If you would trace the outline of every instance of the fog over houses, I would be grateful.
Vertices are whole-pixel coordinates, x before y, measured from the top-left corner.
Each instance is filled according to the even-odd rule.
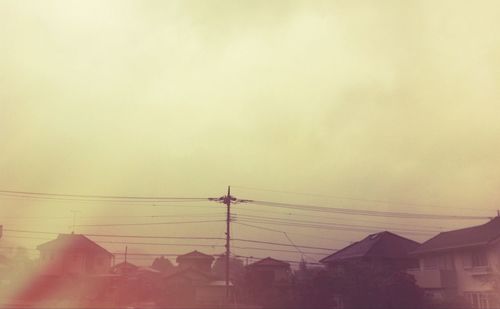
[[[481,225],[442,232],[421,243],[387,231],[371,234],[324,257],[317,263],[307,263],[304,259],[297,265],[270,256],[250,263],[237,257],[231,257],[227,265],[225,254],[211,255],[196,250],[179,255],[172,261],[164,256],[150,257],[151,266],[139,266],[127,260],[127,254],[121,262],[104,247],[82,234],[60,234],[54,239],[37,246],[40,258],[35,261],[24,257],[24,265],[19,265],[21,256],[7,257],[1,254],[2,272],[2,306],[29,307],[50,307],[101,308],[126,306],[156,308],[172,308],[187,307],[198,308],[217,307],[264,308],[376,308],[386,306],[393,308],[496,308],[498,304],[497,279],[499,275],[497,242],[500,236],[500,218],[496,217]],[[231,270],[226,283],[226,269]]]
[[[500,309],[498,232],[500,228],[500,132],[499,109],[500,53],[498,1],[390,0],[373,1],[311,0],[180,0],[158,1],[124,0],[0,0],[0,308],[100,308],[379,309]]]

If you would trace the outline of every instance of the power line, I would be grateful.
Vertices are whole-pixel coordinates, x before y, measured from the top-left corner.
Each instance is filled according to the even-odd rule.
[[[32,196],[58,197],[84,198],[95,199],[107,199],[130,200],[156,200],[160,201],[165,200],[194,200],[207,201],[209,198],[191,197],[181,197],[159,196],[155,197],[149,196],[128,196],[106,195],[94,195],[72,194],[49,193],[39,192],[20,191],[4,190],[0,190],[0,193],[19,195]]]
[[[72,198],[56,197],[34,196],[14,195],[8,194],[4,194],[0,193],[0,198],[6,198],[38,200],[44,201],[46,200],[58,202],[64,202],[66,205],[68,202],[85,203],[106,203],[107,206],[130,205],[155,206],[166,206],[165,203],[170,207],[188,207],[190,208],[199,207],[201,206],[192,205],[186,206],[188,205],[172,205],[172,203],[184,203],[203,202],[207,200],[190,199],[182,200],[132,200],[92,199]]]
[[[264,244],[274,245],[291,247],[295,247],[295,246],[288,244],[279,243],[275,242],[265,241],[261,241],[249,239],[235,238],[231,239],[234,241],[245,242],[255,243]],[[299,247],[309,249],[328,250],[328,251],[332,250],[329,248],[319,247],[300,245],[297,246]]]
[[[100,240],[96,242],[98,243],[115,244],[137,245],[158,246],[171,246],[192,247],[224,247],[224,245],[214,244],[198,244],[176,243],[159,243],[139,242],[111,241],[101,240]]]
[[[212,248],[219,247],[226,247],[221,244],[215,244],[179,243],[165,243],[143,242],[114,241],[98,240],[100,241],[95,241],[99,244],[115,244],[126,245],[149,246],[168,246],[191,247],[208,247]],[[257,247],[251,247],[233,246],[233,248],[245,250],[269,251],[272,252],[288,252],[293,253],[297,251],[295,251],[282,249]],[[8,234],[7,238],[22,238],[48,240],[47,238],[29,237],[20,237],[9,235]],[[312,252],[313,251],[308,251],[304,253],[311,254],[315,254],[324,255],[324,253]],[[153,255],[167,255],[165,254],[159,253]],[[29,249],[33,250],[37,251],[37,249]],[[17,246],[12,248],[18,248]],[[334,249],[331,251],[335,251]]]
[[[247,258],[255,260],[258,260],[265,259],[265,257],[246,256],[244,255],[234,255],[235,257],[240,258]],[[302,263],[302,261],[288,260],[281,260],[281,261],[293,264],[298,264]],[[320,263],[308,262],[308,264],[315,265],[319,265],[323,266],[324,265]]]
[[[355,226],[354,227],[333,225],[324,225],[316,224],[298,223],[278,221],[267,220],[257,219],[240,219],[239,221],[245,222],[266,224],[273,225],[281,225],[295,227],[299,227],[317,229],[335,230],[346,231],[361,232],[372,233],[380,230],[378,229],[362,228]],[[405,233],[424,236],[427,235],[433,235],[433,233],[425,232],[410,232],[406,231]]]
[[[120,223],[98,224],[82,224],[76,225],[74,226],[83,227],[104,227],[125,226],[139,226],[160,225],[191,224],[210,223],[219,222],[223,222],[226,220],[203,220],[199,221],[184,221],[164,222],[160,222],[138,223]]]
[[[96,234],[86,233],[85,236],[92,237],[100,237],[123,238],[129,238],[152,239],[180,239],[203,240],[223,240],[226,238],[218,237],[212,237],[202,236],[198,237],[184,236],[167,236],[145,235],[133,235],[111,234]],[[4,229],[4,232],[26,233],[33,234],[45,234],[52,235],[65,234],[63,233],[56,232],[38,231],[29,230],[9,229]]]
[[[197,213],[193,214],[189,213],[183,214],[158,215],[113,215],[107,215],[85,216],[79,216],[78,219],[87,219],[110,218],[116,219],[119,218],[148,218],[152,219],[159,218],[192,217],[212,217],[219,216],[224,213]],[[71,216],[10,216],[6,217],[3,217],[2,220],[39,220],[41,219],[46,220],[71,219]]]
[[[137,256],[136,257],[132,259],[141,259],[137,257],[143,257],[148,260],[151,260],[147,257],[161,256],[174,257],[176,257],[183,254],[160,253],[156,254],[157,253],[127,253],[127,255],[133,256]],[[239,258],[248,258],[253,260],[257,260],[264,259],[263,257],[259,257],[244,255],[234,255],[234,257]],[[301,263],[301,261],[291,260],[281,260],[281,261],[293,264],[297,264]],[[207,254],[214,257],[218,257],[225,256],[224,254]],[[112,254],[119,255],[125,255],[125,253],[121,252],[116,252]],[[315,265],[323,265],[319,263],[309,262],[308,263],[308,264]]]
[[[307,254],[319,254],[321,253],[313,252],[304,252],[304,251],[300,249],[300,247],[295,244],[285,231],[278,230],[261,227],[243,223],[241,223],[235,222],[238,224],[246,226],[255,228],[260,229],[281,233],[285,236],[290,243],[296,250],[295,252],[297,252],[301,254],[302,257]],[[332,251],[339,251],[336,249],[332,249]],[[289,251],[287,252],[294,252],[294,251],[287,250]]]
[[[300,204],[294,204],[278,202],[261,201],[257,200],[250,200],[248,203],[271,207],[296,209],[327,213],[337,213],[349,215],[377,216],[386,217],[406,218],[421,219],[434,219],[457,220],[485,220],[491,217],[479,216],[451,215],[428,214],[420,213],[392,212],[384,211],[362,210],[343,208],[327,207],[314,205]]]
[[[433,228],[440,229],[436,231],[441,232],[441,227],[437,226],[429,226],[418,224],[391,222],[386,221],[389,219],[401,219],[399,218],[386,218],[384,222],[365,219],[364,220],[356,219],[356,222],[363,222],[371,224],[388,224],[392,227],[397,226],[402,226],[406,228],[410,227],[425,228]],[[284,210],[287,212],[274,211],[270,210],[266,210],[266,213],[281,215],[285,217],[301,217],[315,218],[336,220],[341,219],[337,216],[333,217],[322,215],[315,215],[293,212],[288,210]],[[244,212],[249,212],[262,213],[262,210],[253,209],[245,208],[240,208],[237,213]],[[293,209],[293,211],[306,212],[308,210],[297,209]]]
[[[462,207],[448,206],[433,204],[425,204],[417,203],[402,201],[395,201],[375,199],[361,198],[357,197],[345,196],[330,195],[315,193],[309,193],[299,192],[280,190],[259,188],[242,186],[232,186],[235,188],[246,190],[268,192],[288,194],[297,195],[307,196],[328,198],[344,200],[348,200],[362,202],[374,203],[392,205],[402,205],[414,207],[438,208],[455,209],[473,210],[477,211],[478,210],[491,211],[490,209],[486,209],[468,208]]]
[[[223,240],[226,238],[216,237],[199,237],[177,236],[164,236],[142,235],[130,235],[108,234],[96,234],[86,233],[85,236],[90,237],[100,237],[123,238],[130,238],[153,239],[184,239],[201,240],[199,239],[208,240]],[[274,242],[254,240],[252,239],[238,238],[234,238],[233,241],[245,242],[254,243],[274,245],[283,246],[293,247],[293,245]],[[5,232],[30,233],[28,234],[41,234],[56,235],[61,233],[56,232],[38,231],[22,230],[8,229],[4,229]],[[331,250],[331,248],[318,247],[310,246],[299,245],[299,247],[308,249]]]
[[[328,227],[346,227],[366,229],[384,229],[387,227],[373,226],[357,225],[345,224],[334,222],[307,221],[305,220],[288,219],[288,218],[284,219],[273,217],[269,217],[249,215],[240,215],[236,218],[249,219],[259,219],[269,221],[273,221],[291,223],[299,223],[319,225],[325,225]],[[414,229],[406,228],[393,228],[396,230],[412,232],[418,232],[427,233],[425,232],[434,233],[439,233],[439,230]]]
[[[308,237],[315,238],[323,239],[333,241],[352,242],[352,240],[350,239],[344,239],[336,238],[324,237],[320,235],[315,235],[302,233],[294,231],[289,231],[286,233],[290,234],[299,235]],[[247,226],[257,228],[264,230],[274,231],[278,231],[279,230],[270,229],[266,227],[258,226],[240,222],[234,222],[237,224],[243,226]]]

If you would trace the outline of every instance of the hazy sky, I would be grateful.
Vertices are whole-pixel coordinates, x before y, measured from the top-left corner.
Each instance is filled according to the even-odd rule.
[[[242,186],[449,207],[443,208],[324,199],[234,188],[238,197],[363,209],[435,213],[493,215],[500,206],[500,92],[499,1],[375,1],[96,1],[36,1],[0,0],[0,189],[60,193],[167,196],[221,196],[228,184]],[[1,197],[0,208],[2,216],[66,216],[65,220],[6,219],[3,226],[69,232],[72,219],[70,210],[80,210],[79,216],[104,215],[222,213],[222,206],[207,203],[195,208],[63,203]],[[110,233],[162,233],[223,235],[224,223],[212,225],[155,226],[146,228],[98,229]],[[365,233],[303,229],[303,233],[352,240],[364,237]],[[282,235],[233,225],[236,233],[246,237],[283,239]],[[357,220],[372,220],[380,226],[389,219],[342,216],[343,221],[368,225]],[[346,244],[297,237],[298,242],[340,247]],[[20,242],[32,248],[43,240],[1,240]],[[437,222],[433,226],[460,226],[463,222]],[[112,218],[96,218],[85,222],[117,222]],[[271,208],[244,205],[265,214]],[[183,252],[189,248],[175,248],[172,252]],[[224,248],[204,250],[219,253]],[[418,240],[430,238],[408,236]],[[280,257],[298,258],[293,254]]]

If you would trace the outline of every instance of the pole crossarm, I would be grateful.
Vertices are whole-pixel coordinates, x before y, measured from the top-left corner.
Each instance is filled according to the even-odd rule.
[[[209,201],[217,202],[220,203],[225,204],[227,205],[230,200],[231,204],[250,203],[254,202],[253,200],[245,199],[239,199],[233,196],[228,196],[226,195],[221,197],[215,198],[208,198]]]

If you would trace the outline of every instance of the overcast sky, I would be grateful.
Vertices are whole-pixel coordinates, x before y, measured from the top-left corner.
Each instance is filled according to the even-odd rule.
[[[500,92],[499,2],[495,1],[215,1],[96,1],[34,1],[0,0],[0,189],[60,193],[202,197],[223,195],[228,184],[251,187],[396,202],[388,204],[312,197],[233,188],[238,197],[351,208],[429,213],[494,215],[500,206]],[[222,206],[203,202],[204,208],[165,207],[67,203],[6,198],[0,198],[1,216],[64,216],[69,218],[44,220],[10,219],[1,223],[6,227],[70,232],[72,210],[79,210],[80,222],[117,222],[111,218],[84,219],[93,215],[222,213]],[[223,236],[224,223],[209,226],[196,225],[87,229],[93,231],[191,235],[203,233]],[[362,238],[367,233],[303,229],[302,233],[351,240]],[[246,237],[283,239],[282,235],[234,225],[235,233]],[[344,222],[370,225],[357,220],[373,220],[378,227],[389,219],[342,216]],[[422,222],[421,225],[446,227],[471,225],[471,222]],[[43,240],[3,239],[33,248]],[[317,244],[339,248],[346,243],[316,240]],[[271,208],[245,205],[266,215]],[[297,235],[299,242],[308,243],[314,241]],[[421,241],[428,237],[407,235]],[[174,248],[177,253],[190,248]],[[204,251],[221,252],[223,248]]]

